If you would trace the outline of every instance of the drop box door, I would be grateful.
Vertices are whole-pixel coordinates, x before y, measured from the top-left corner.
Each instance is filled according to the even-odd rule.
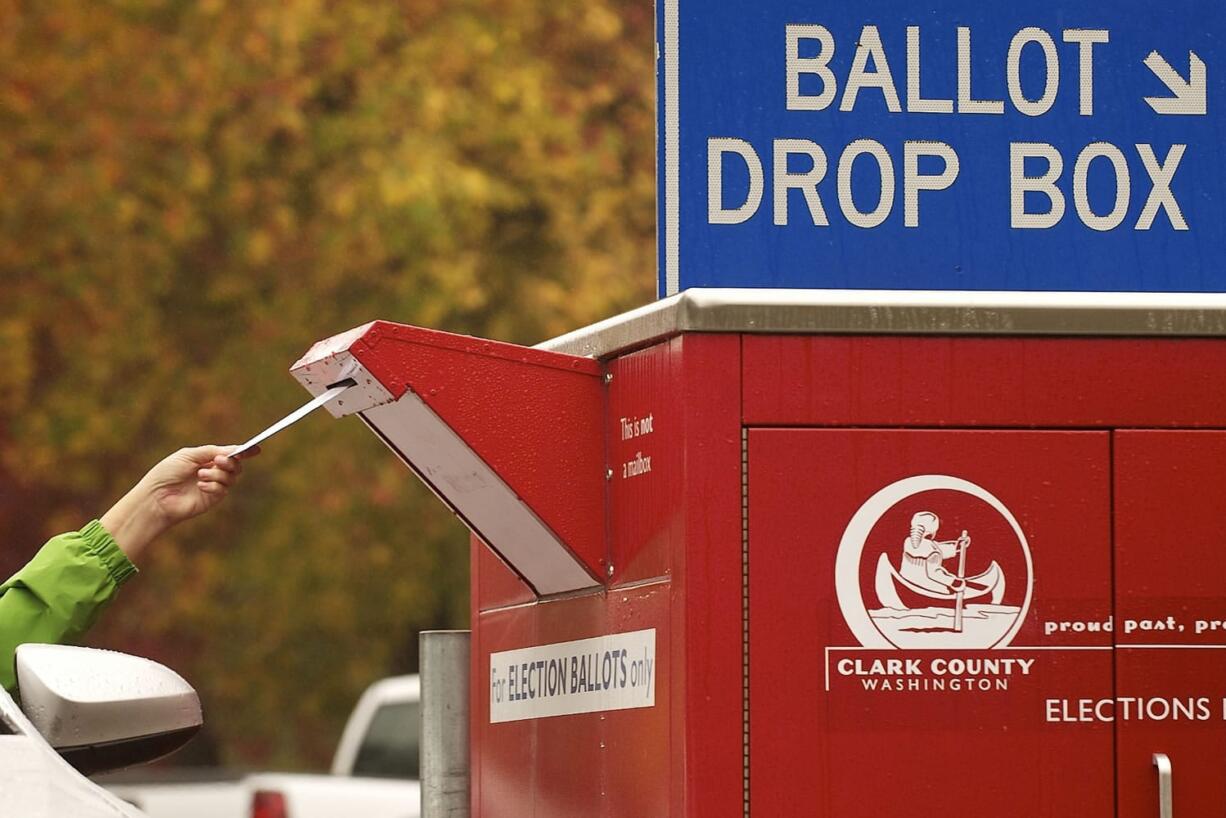
[[[1119,431],[1115,440],[1115,560],[1117,700],[1115,704],[1120,818],[1148,818],[1159,815],[1156,753],[1164,754],[1171,764],[1173,813],[1180,818],[1199,818],[1226,815],[1226,496],[1226,433],[1219,431]]]
[[[1114,724],[1081,719],[1083,703],[1112,698],[1110,503],[1110,437],[1108,432],[754,428],[747,432],[748,789],[751,815],[856,818],[945,818],[954,813],[991,814],[1000,818],[1105,818],[1115,813]]]

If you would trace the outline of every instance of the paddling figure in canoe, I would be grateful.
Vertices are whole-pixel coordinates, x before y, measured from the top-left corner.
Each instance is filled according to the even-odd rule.
[[[886,554],[880,555],[876,578],[876,589],[883,606],[898,609],[907,608],[897,593],[897,585],[924,597],[954,601],[959,597],[967,600],[990,595],[993,604],[999,604],[1005,593],[1004,574],[994,560],[985,572],[969,577],[962,577],[944,567],[947,560],[957,560],[965,566],[965,553],[972,541],[966,530],[955,540],[941,541],[936,538],[940,525],[939,516],[929,511],[920,511],[912,517],[910,533],[903,543],[900,569],[895,569]]]

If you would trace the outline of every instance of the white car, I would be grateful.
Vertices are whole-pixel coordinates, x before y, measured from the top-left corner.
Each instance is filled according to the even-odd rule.
[[[420,749],[420,687],[417,675],[390,677],[372,684],[362,695],[348,719],[335,753],[330,774],[257,773],[229,781],[189,781],[160,778],[134,779],[131,775],[107,780],[105,785],[116,795],[141,808],[151,818],[401,818],[418,818],[420,811],[419,757]]]
[[[8,818],[141,818],[142,813],[91,782],[84,774],[150,761],[180,747],[199,729],[203,721],[196,691],[174,672],[148,660],[107,651],[54,645],[22,645],[16,651],[16,671],[22,706],[0,688],[0,810]]]

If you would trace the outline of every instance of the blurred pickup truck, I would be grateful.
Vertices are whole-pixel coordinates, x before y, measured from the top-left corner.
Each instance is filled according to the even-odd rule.
[[[132,772],[100,777],[97,781],[120,798],[142,809],[150,818],[389,818],[419,818],[420,687],[417,675],[386,678],[371,685],[360,698],[348,720],[335,753],[330,774],[256,773],[228,779],[203,780],[172,772],[163,778],[135,777]]]

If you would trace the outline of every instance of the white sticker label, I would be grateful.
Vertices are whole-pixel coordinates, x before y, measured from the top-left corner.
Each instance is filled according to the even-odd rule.
[[[495,723],[583,713],[650,707],[655,704],[655,629],[635,631],[490,654],[490,722]]]

